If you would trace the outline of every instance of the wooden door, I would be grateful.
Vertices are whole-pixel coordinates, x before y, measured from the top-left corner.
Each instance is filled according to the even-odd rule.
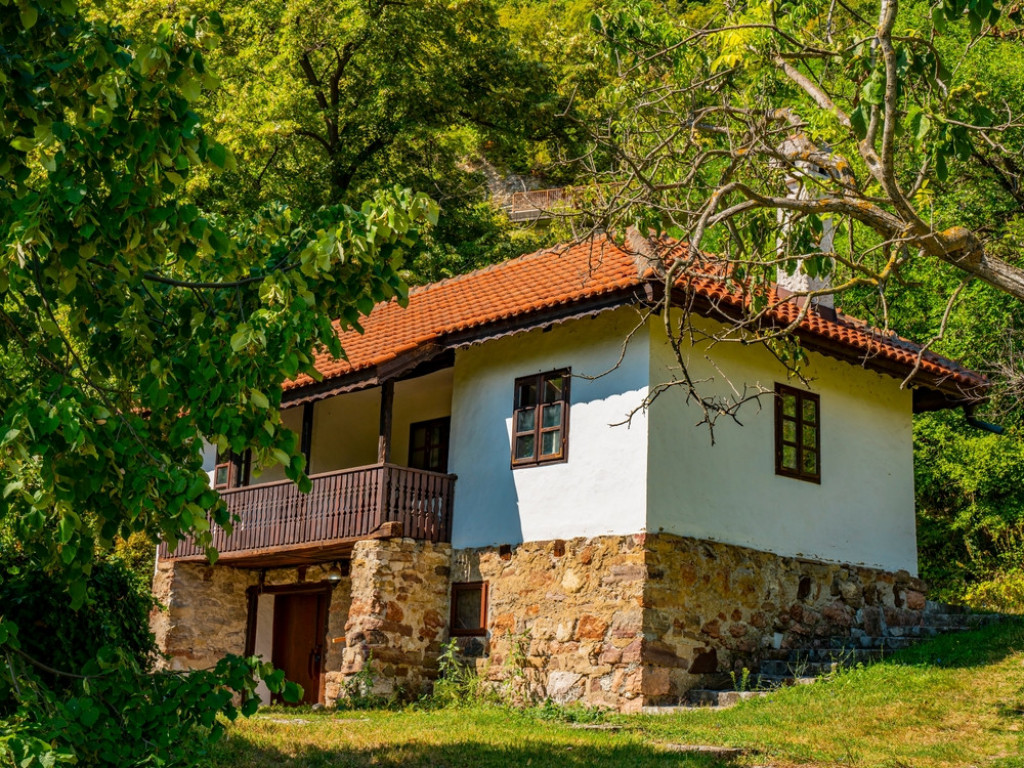
[[[272,661],[274,666],[284,670],[286,678],[303,686],[304,694],[300,703],[314,704],[320,701],[321,676],[324,646],[327,595],[322,592],[292,594],[282,593],[275,596]]]

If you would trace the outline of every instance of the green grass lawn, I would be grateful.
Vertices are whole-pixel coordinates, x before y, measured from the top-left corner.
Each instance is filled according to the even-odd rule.
[[[1024,767],[1024,624],[1014,623],[935,640],[871,666],[850,670],[809,686],[792,688],[721,711],[700,710],[660,716],[610,715],[602,719],[620,730],[587,730],[574,727],[572,709],[560,716],[550,709],[514,710],[491,706],[422,710],[348,712],[270,711],[232,725],[215,750],[213,764],[221,768],[302,768],[350,766],[480,768],[607,766],[710,766],[726,764],[718,757],[674,751],[681,744],[743,747],[749,750],[731,765],[886,766],[890,768],[945,766]]]

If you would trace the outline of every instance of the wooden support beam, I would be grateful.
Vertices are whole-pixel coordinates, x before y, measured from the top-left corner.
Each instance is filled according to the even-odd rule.
[[[391,458],[391,439],[393,415],[394,381],[389,379],[384,381],[381,386],[381,395],[378,449],[378,464],[390,463]]]
[[[300,449],[306,461],[306,473],[311,475],[311,447],[314,413],[314,401],[304,403],[303,409],[300,440]]]

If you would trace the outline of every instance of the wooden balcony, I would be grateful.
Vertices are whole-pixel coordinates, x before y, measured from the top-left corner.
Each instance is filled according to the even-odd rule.
[[[290,480],[221,491],[230,513],[237,521],[230,536],[214,525],[213,543],[220,556],[219,562],[240,567],[276,567],[328,561],[348,557],[356,540],[402,536],[436,542],[450,542],[455,476],[385,463],[312,475],[312,490],[304,495]],[[207,561],[201,549],[185,540],[171,554],[166,543],[160,545],[159,558],[177,561]]]

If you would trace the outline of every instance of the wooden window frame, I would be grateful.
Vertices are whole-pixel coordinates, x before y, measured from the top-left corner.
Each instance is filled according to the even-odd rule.
[[[412,460],[414,448],[414,433],[419,428],[424,428],[428,431],[436,426],[441,427],[442,431],[441,445],[443,458],[442,463],[444,469],[423,471],[435,471],[447,473],[450,444],[450,434],[451,416],[446,416],[438,418],[411,423],[409,429],[408,459],[407,463],[410,468],[418,468],[413,465]],[[429,443],[425,448],[425,455],[429,458]]]
[[[488,583],[484,580],[474,582],[460,582],[452,583],[451,594],[449,633],[451,637],[477,637],[486,636],[488,623]],[[468,591],[480,589],[481,598],[480,613],[480,627],[471,629],[464,629],[456,628],[457,606],[457,598],[460,592]]]
[[[820,395],[785,385],[776,383],[775,388],[775,471],[777,475],[820,484],[821,480],[821,412]],[[796,470],[783,465],[784,446],[796,448]],[[794,396],[796,400],[796,414],[794,418],[784,415],[784,396]],[[816,455],[816,472],[811,473],[804,470],[804,454],[808,449]],[[784,440],[784,424],[787,420],[795,423],[796,442]],[[804,404],[807,400],[814,403],[816,418],[814,422],[804,421]],[[814,446],[808,446],[803,440],[805,424],[814,427]]]
[[[248,450],[240,454],[230,451],[225,454],[218,453],[213,475],[213,489],[218,490],[227,490],[235,488],[248,486],[251,482],[252,454]],[[226,471],[226,482],[222,483],[217,482],[217,477],[223,467]]]
[[[513,469],[567,462],[570,407],[571,399],[570,391],[571,371],[568,367],[517,378],[514,385],[511,448],[511,465]],[[562,397],[560,401],[562,407],[561,420],[559,427],[544,429],[542,423],[542,407],[553,403],[543,403],[543,389],[546,379],[561,377],[563,381]],[[534,410],[534,428],[532,432],[535,438],[535,451],[532,457],[517,459],[516,454],[517,437],[531,434],[531,432],[518,432],[516,428],[519,413]],[[541,455],[543,432],[562,430],[559,454]],[[518,408],[520,386],[532,382],[537,388],[537,404],[524,408]]]

